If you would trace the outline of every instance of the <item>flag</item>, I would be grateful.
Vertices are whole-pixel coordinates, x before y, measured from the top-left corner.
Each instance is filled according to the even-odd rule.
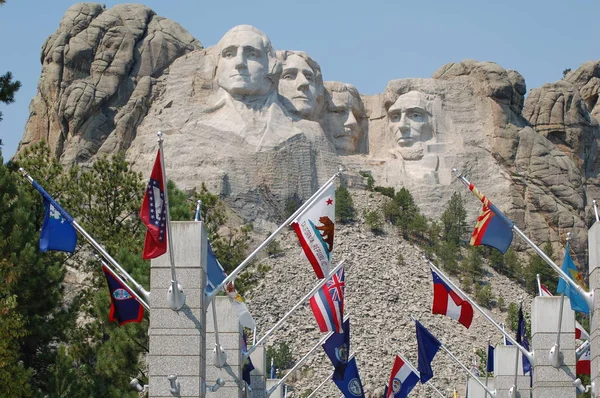
[[[242,371],[242,378],[246,383],[247,385],[251,386],[251,371],[255,369],[255,368],[249,355],[243,360]],[[247,336],[244,330],[242,333],[242,358],[246,357],[244,354],[248,351],[247,342]]]
[[[517,343],[521,345],[528,351],[530,350],[528,341],[527,334],[524,317],[522,309],[522,304],[519,309],[519,316],[517,332],[516,339]],[[526,356],[523,353],[522,357],[523,369],[523,375],[531,371],[531,364]]]
[[[163,255],[167,250],[167,234],[166,225],[167,211],[165,201],[165,186],[161,163],[161,153],[159,148],[156,158],[142,203],[140,216],[147,228],[142,259],[151,259]]]
[[[218,286],[224,281],[227,276],[223,268],[218,260],[215,255],[211,247],[210,242],[208,242],[207,253],[207,280],[206,293],[209,294]]]
[[[331,253],[333,249],[335,224],[335,187],[331,182],[317,198],[309,208],[308,208],[292,222],[292,226],[298,237],[303,250],[306,256],[313,267],[315,273],[320,280],[328,274],[328,270],[331,263]]]
[[[45,252],[49,250],[63,251],[73,253],[77,242],[77,236],[76,231],[72,224],[74,220],[73,219],[35,180],[32,180],[32,184],[42,196],[45,209],[45,213],[39,241],[39,247],[41,252]]]
[[[432,270],[433,282],[433,298],[432,313],[445,315],[456,320],[468,329],[472,323],[473,317],[473,309],[470,303],[463,299],[446,284],[439,276],[436,272]]]
[[[494,353],[495,349],[492,345],[488,345],[487,357],[486,364],[486,372],[489,373],[494,372]]]
[[[442,344],[439,340],[428,331],[419,321],[415,321],[416,325],[416,331],[418,347],[418,366],[417,368],[420,374],[421,383],[424,384],[433,377],[433,371],[431,367],[431,363]]]
[[[274,360],[272,356],[271,360],[270,377],[270,379],[275,379],[276,377],[276,370],[274,364]]]
[[[345,370],[348,360],[350,345],[349,318],[343,324],[343,332],[339,333],[332,333],[322,345],[323,348],[327,355],[330,359],[335,369],[333,375],[333,379],[341,380],[343,379]]]
[[[343,305],[343,294],[345,285],[344,278],[344,269],[343,267],[328,280],[326,284],[313,295],[310,300],[310,305],[321,332],[326,332],[330,331],[338,333],[342,333]]]
[[[354,357],[349,360],[346,368],[343,379],[340,380],[334,379],[333,380],[345,397],[365,397],[356,362]]]
[[[458,395],[458,394],[455,388],[454,387],[453,398],[459,398]]]
[[[478,190],[472,183],[469,188],[483,203],[482,211],[478,219],[470,241],[470,245],[475,246],[484,245],[493,247],[504,253],[508,250],[513,238],[512,228],[514,224],[507,218],[482,194]]]
[[[406,398],[411,391],[415,386],[419,380],[419,375],[413,370],[411,366],[407,363],[398,355],[396,355],[388,384],[392,388],[388,388],[387,392],[384,398],[394,397],[395,398]]]
[[[578,374],[591,375],[591,351],[589,346],[586,351],[580,358],[577,362],[576,365],[576,373]]]
[[[590,310],[586,299],[577,292],[578,291],[560,277],[558,284],[557,293],[564,293],[570,300],[572,310],[589,314]],[[570,255],[570,244],[567,243],[562,269],[565,273],[585,290],[587,290],[584,284],[583,278],[581,274],[577,269]]]
[[[588,333],[584,328],[579,322],[575,320],[575,338],[581,340],[590,340],[590,337]],[[542,296],[553,296],[552,294],[546,286],[542,284],[540,284],[541,297]]]
[[[144,309],[140,303],[134,298],[129,287],[120,282],[117,277],[110,268],[107,267],[106,264],[102,264],[102,268],[107,281],[111,300],[111,303],[109,317],[109,321],[113,322],[117,322],[119,326],[132,322],[141,323],[144,315]]]
[[[237,291],[233,282],[229,282],[225,288],[227,295],[230,299],[230,302],[238,317],[240,325],[250,329],[256,328],[255,322],[252,316],[248,310],[241,295]]]

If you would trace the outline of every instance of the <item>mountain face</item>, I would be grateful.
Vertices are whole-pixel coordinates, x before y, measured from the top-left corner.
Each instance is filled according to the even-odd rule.
[[[439,218],[441,207],[457,189],[452,169],[462,172],[539,245],[550,240],[558,249],[567,231],[573,232],[575,252],[584,253],[586,223],[591,219],[591,200],[598,196],[598,92],[600,69],[597,62],[588,62],[561,81],[531,90],[526,99],[525,81],[517,71],[507,71],[495,63],[470,60],[444,65],[430,78],[392,80],[381,95],[363,96],[349,83],[325,81],[317,62],[304,52],[275,50],[266,34],[251,26],[240,26],[228,31],[217,45],[206,49],[179,25],[140,5],[119,5],[107,10],[98,4],[82,3],[70,7],[55,33],[46,40],[41,53],[42,73],[20,149],[44,138],[63,164],[86,164],[103,155],[123,150],[138,171],[148,171],[157,147],[156,131],[164,131],[167,174],[182,188],[190,191],[203,183],[219,194],[248,221],[268,221],[280,215],[288,199],[306,199],[343,164],[348,185],[363,183],[358,173],[371,173],[377,186],[408,187],[424,214]],[[258,59],[245,58],[237,67],[233,51],[247,44],[256,47]],[[471,221],[476,217],[480,203],[470,198],[465,201]],[[233,77],[241,64],[242,75]]]
[[[305,200],[343,164],[343,180],[366,210],[377,204],[363,190],[365,173],[373,175],[376,185],[396,188],[407,187],[423,213],[437,220],[454,191],[461,191],[472,224],[482,207],[455,179],[454,168],[464,175],[538,245],[551,241],[558,254],[567,232],[573,232],[572,246],[580,264],[586,264],[587,228],[593,214],[592,201],[600,195],[599,120],[600,61],[591,61],[568,73],[563,80],[527,91],[522,75],[491,62],[468,60],[444,65],[429,78],[391,80],[382,94],[365,96],[349,83],[326,81],[317,62],[304,52],[275,49],[266,34],[249,25],[235,26],[214,46],[206,49],[177,23],[161,17],[145,6],[132,4],[106,9],[96,3],[73,4],[41,50],[42,73],[19,150],[45,139],[63,165],[87,165],[99,157],[123,150],[138,171],[148,174],[157,150],[156,131],[163,131],[167,175],[182,189],[191,190],[205,183],[245,219],[269,230],[291,199]],[[375,391],[388,371],[395,350],[415,350],[409,312],[435,323],[434,330],[449,340],[466,364],[471,360],[460,325],[428,315],[430,276],[417,250],[390,232],[382,238],[373,235],[360,224],[339,229],[339,255],[348,257],[349,311],[356,307],[355,337],[360,366],[365,365],[366,390]],[[296,281],[309,285],[309,274],[285,259],[271,260],[277,276],[272,290]],[[292,302],[292,296],[266,302],[254,293],[248,302],[257,312],[272,314],[257,321],[265,328]],[[489,280],[506,301],[515,301],[522,291],[498,275]],[[490,330],[477,318],[467,338],[483,348]],[[316,331],[307,311],[302,317],[289,321],[308,333]],[[454,366],[447,358],[441,360],[442,381],[451,382]],[[291,342],[298,337],[298,329],[284,329],[280,337]],[[314,359],[309,362],[319,377],[327,374]],[[293,343],[298,355],[311,344]],[[406,261],[402,266],[395,261],[400,249]],[[513,246],[523,250],[526,244],[516,237]],[[302,386],[316,387],[318,377]]]

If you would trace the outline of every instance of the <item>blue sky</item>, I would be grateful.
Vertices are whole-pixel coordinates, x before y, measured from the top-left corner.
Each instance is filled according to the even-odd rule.
[[[508,69],[515,69],[524,76],[528,90],[561,79],[564,68],[576,69],[584,61],[600,59],[597,34],[600,2],[577,0],[567,2],[551,0],[540,1],[506,0],[499,2],[472,0],[459,1],[405,0],[342,0],[289,2],[266,0],[242,1],[148,0],[143,3],[160,15],[178,22],[207,47],[215,44],[226,31],[238,24],[253,24],[269,36],[276,49],[304,50],[320,63],[325,80],[336,80],[354,84],[362,94],[375,94],[383,91],[389,80],[410,77],[430,77],[441,65],[469,58],[481,61],[493,61]],[[5,118],[0,124],[0,138],[5,143],[2,149],[5,160],[12,156],[23,134],[30,100],[35,96],[41,69],[40,58],[41,47],[47,37],[56,30],[65,11],[78,1],[58,0],[8,0],[0,9],[0,74],[9,71],[23,84],[14,104],[0,106]],[[105,0],[107,8],[130,1]]]

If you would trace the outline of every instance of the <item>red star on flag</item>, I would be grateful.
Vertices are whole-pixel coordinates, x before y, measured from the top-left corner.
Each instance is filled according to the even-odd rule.
[[[333,203],[333,201],[330,197],[329,200],[328,198],[326,202],[327,204],[328,205],[332,205]]]

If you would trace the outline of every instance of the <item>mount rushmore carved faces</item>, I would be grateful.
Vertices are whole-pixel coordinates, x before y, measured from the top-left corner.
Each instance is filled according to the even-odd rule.
[[[426,97],[423,93],[416,91],[411,91],[407,93],[399,96],[397,100],[391,105],[387,112],[388,113],[389,127],[395,141],[401,147],[412,147],[416,142],[423,141],[427,141],[433,138],[433,127],[430,122],[431,114],[428,110],[428,101]]]
[[[268,95],[275,86],[279,63],[275,57],[275,53],[269,39],[258,29],[249,25],[239,25],[228,31],[217,44],[218,54],[218,60],[216,76],[218,85],[236,99],[243,97],[259,97]]]
[[[324,82],[327,93],[326,98],[327,103],[322,122],[323,128],[329,137],[339,155],[352,155],[360,152],[359,147],[363,138],[366,133],[366,114],[364,106],[357,89],[353,85],[337,82]]]
[[[322,107],[323,101],[323,83],[321,70],[318,64],[304,52],[288,51],[282,51],[277,53],[282,60],[283,68],[278,87],[281,102],[290,112],[308,120],[315,120]]]

